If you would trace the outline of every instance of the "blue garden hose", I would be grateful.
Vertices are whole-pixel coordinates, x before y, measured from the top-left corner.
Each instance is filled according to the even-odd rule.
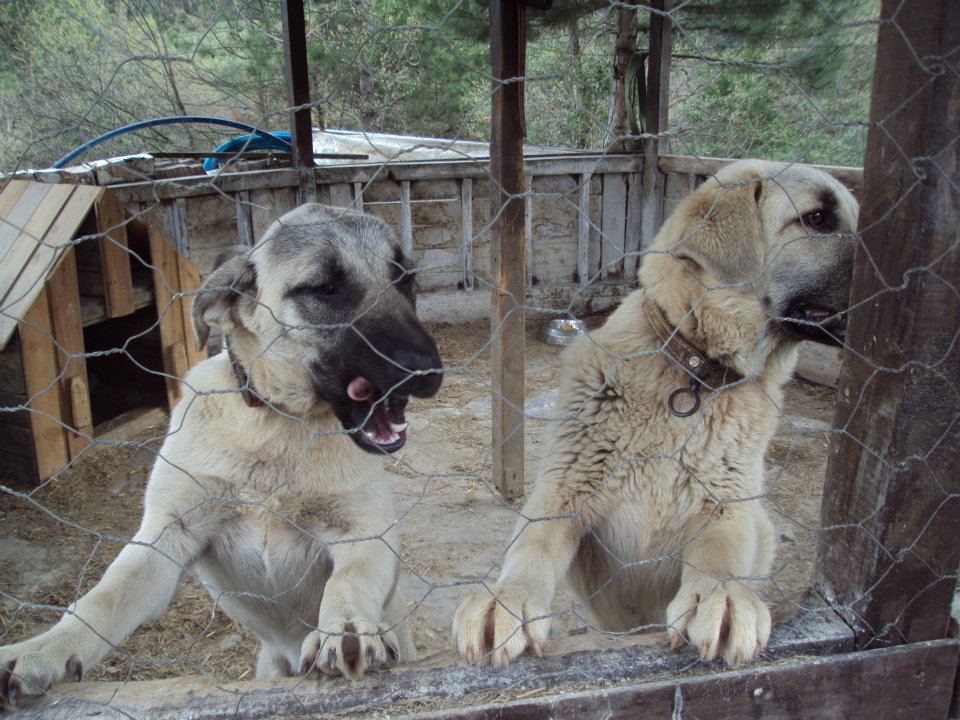
[[[291,134],[287,131],[278,131],[270,133],[241,135],[225,142],[216,148],[214,152],[236,152],[260,149],[279,150],[285,152],[291,152]],[[203,163],[204,170],[208,172],[215,170],[220,164],[221,158],[215,157],[207,157]]]
[[[292,152],[289,132],[281,132],[269,133],[247,124],[222,118],[203,116],[177,116],[150,119],[117,128],[87,141],[64,156],[52,165],[52,169],[64,168],[70,161],[90,149],[112,138],[141,129],[163,125],[187,123],[196,123],[220,125],[249,131],[254,134],[235,138],[220,146],[217,150],[241,148],[246,149],[277,149],[288,153]],[[216,158],[207,158],[204,162],[205,170],[215,169],[219,163]]]

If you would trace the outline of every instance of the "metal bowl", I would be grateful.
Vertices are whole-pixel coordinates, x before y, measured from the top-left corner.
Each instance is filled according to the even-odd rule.
[[[575,319],[553,319],[544,328],[541,334],[541,339],[545,342],[553,345],[566,346],[570,344],[577,338],[586,333],[586,327],[582,321]]]

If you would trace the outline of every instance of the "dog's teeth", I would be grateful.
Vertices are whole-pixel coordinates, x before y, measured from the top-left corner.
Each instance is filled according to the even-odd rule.
[[[405,422],[398,424],[390,422],[391,429],[395,432],[393,433],[398,433],[402,432],[407,429],[409,423]]]
[[[377,442],[377,437],[373,431],[365,430],[364,429],[364,434],[368,439],[372,441]]]

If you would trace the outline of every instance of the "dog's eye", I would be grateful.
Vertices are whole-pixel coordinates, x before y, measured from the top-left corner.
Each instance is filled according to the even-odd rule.
[[[330,297],[337,294],[337,287],[332,284],[323,284],[321,285],[314,286],[310,289],[312,294],[318,297]]]
[[[802,219],[804,225],[811,227],[815,229],[823,229],[827,223],[827,215],[821,210],[817,210],[804,215]]]

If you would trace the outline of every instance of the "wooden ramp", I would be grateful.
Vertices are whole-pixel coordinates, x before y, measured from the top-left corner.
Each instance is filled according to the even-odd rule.
[[[12,180],[0,192],[0,409],[0,444],[7,450],[0,458],[0,481],[11,479],[37,483],[54,475],[91,442],[94,432],[84,346],[84,328],[111,319],[126,316],[151,305],[156,307],[169,405],[179,398],[179,379],[204,356],[193,349],[188,293],[200,286],[200,275],[195,265],[177,251],[158,229],[133,217],[108,189],[92,186],[42,183]],[[118,337],[116,347],[122,346],[127,338]],[[108,387],[99,392],[122,391]]]

